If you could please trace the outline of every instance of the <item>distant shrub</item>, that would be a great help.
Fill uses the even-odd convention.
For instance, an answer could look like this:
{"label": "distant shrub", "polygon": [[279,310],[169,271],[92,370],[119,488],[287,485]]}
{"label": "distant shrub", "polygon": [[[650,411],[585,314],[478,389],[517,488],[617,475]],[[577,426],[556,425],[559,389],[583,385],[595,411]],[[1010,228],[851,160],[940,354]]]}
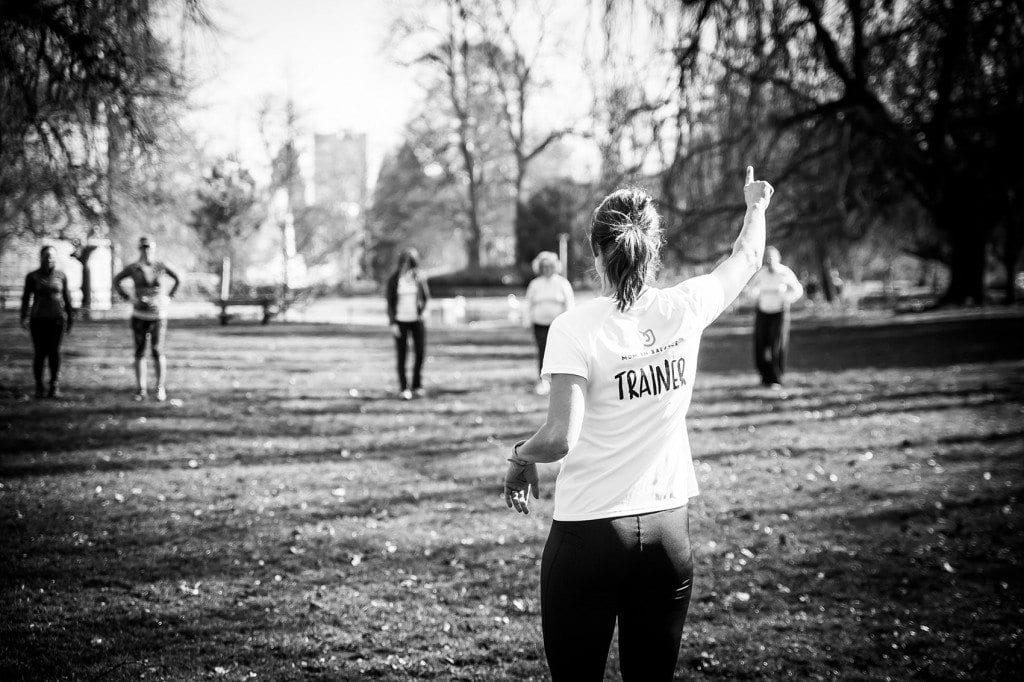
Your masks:
{"label": "distant shrub", "polygon": [[523,274],[514,266],[487,266],[476,269],[467,269],[433,276],[428,278],[428,282],[432,295],[438,297],[446,297],[460,295],[469,296],[478,295],[483,290],[500,290],[520,288],[524,286]]}

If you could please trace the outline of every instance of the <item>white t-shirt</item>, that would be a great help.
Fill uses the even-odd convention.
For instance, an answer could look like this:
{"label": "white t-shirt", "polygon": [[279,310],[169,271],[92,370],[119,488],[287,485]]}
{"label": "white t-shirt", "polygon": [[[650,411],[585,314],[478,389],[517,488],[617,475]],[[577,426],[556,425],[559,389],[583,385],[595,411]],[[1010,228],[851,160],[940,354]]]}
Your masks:
{"label": "white t-shirt", "polygon": [[555,274],[549,277],[541,276],[537,277],[530,282],[526,291],[526,298],[530,306],[531,323],[539,325],[550,325],[556,317],[573,306],[574,300],[574,295],[571,285],[567,279],[559,275]]}
{"label": "white t-shirt", "polygon": [[550,328],[541,376],[563,373],[587,378],[586,406],[580,438],[562,461],[556,482],[554,519],[565,521],[587,520],[660,511],[680,506],[699,493],[684,421],[693,390],[699,343],[703,331],[725,308],[724,293],[718,280],[708,274],[665,289],[647,288],[631,308],[621,313],[613,297],[598,297],[559,316]]}
{"label": "white t-shirt", "polygon": [[755,298],[758,309],[766,313],[777,313],[782,311],[802,296],[803,288],[798,279],[791,269],[784,265],[779,264],[773,273],[767,266],[762,267],[751,280],[750,287],[751,295]]}
{"label": "white t-shirt", "polygon": [[418,286],[415,278],[409,275],[401,275],[397,282],[397,297],[395,313],[395,320],[399,322],[414,322],[419,319],[418,304]]}

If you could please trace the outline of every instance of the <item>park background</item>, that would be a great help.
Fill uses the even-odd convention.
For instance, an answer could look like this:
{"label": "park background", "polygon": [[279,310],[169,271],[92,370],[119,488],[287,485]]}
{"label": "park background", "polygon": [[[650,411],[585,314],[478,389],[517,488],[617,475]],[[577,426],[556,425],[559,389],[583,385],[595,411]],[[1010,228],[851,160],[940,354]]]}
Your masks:
{"label": "park background", "polygon": [[[553,473],[535,517],[511,518],[497,500],[506,446],[542,423],[544,402],[530,393],[534,352],[516,309],[537,250],[564,247],[568,273],[584,297],[591,286],[585,231],[590,212],[605,192],[633,182],[653,191],[666,232],[663,283],[706,271],[728,252],[743,214],[740,186],[746,164],[776,186],[768,233],[812,295],[795,310],[791,380],[782,394],[753,386],[749,312],[742,301],[707,332],[690,425],[703,493],[693,509],[698,579],[678,673],[693,678],[1009,678],[1021,665],[1020,507],[1024,358],[1019,257],[1024,239],[1024,67],[1024,10],[1002,1],[669,0],[547,3],[507,0],[238,2],[57,0],[0,5],[0,308],[14,308],[41,244],[56,244],[85,312],[67,347],[64,400],[29,402],[29,345],[12,311],[0,314],[0,531],[4,539],[0,671],[7,678],[544,678],[536,587]],[[112,302],[109,274],[131,259],[143,233],[186,278],[171,326],[169,405],[130,403],[128,310]],[[409,244],[418,248],[439,300],[430,320],[429,401],[397,402],[380,283]],[[224,292],[233,300],[274,300],[280,323],[255,326],[256,308],[232,308],[240,319],[223,328],[213,320]],[[230,289],[220,288],[224,258],[231,261]]]}

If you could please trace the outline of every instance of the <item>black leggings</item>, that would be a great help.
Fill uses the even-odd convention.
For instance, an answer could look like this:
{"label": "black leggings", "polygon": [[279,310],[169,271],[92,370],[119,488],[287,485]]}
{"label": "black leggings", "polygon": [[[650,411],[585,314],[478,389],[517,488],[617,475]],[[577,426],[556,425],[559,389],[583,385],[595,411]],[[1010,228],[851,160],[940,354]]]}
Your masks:
{"label": "black leggings", "polygon": [[408,335],[412,336],[414,348],[414,355],[412,389],[416,390],[422,387],[422,368],[424,359],[426,338],[425,331],[425,325],[421,319],[414,322],[397,322],[399,332],[396,337],[397,363],[397,368],[400,386],[403,391],[409,388],[406,371],[406,365],[408,342]]}
{"label": "black leggings", "polygon": [[543,362],[550,325],[546,325],[534,324],[533,327],[535,340],[538,350],[538,372],[540,372],[543,366]]}
{"label": "black leggings", "polygon": [[32,318],[29,323],[34,352],[33,363],[33,376],[37,388],[43,387],[43,378],[44,364],[48,361],[50,372],[50,382],[55,385],[59,379],[61,361],[60,350],[65,327],[65,320],[61,318]]}
{"label": "black leggings", "polygon": [[688,525],[688,506],[673,509],[640,515],[576,522],[554,521],[543,553],[541,575],[543,635],[546,655],[553,680],[602,680],[613,631],[618,620],[620,663],[623,680],[672,680],[691,593],[693,568]]}
{"label": "black leggings", "polygon": [[755,317],[754,347],[755,363],[763,384],[768,385],[776,383],[781,383],[785,370],[786,355],[789,341],[789,314],[786,310],[776,313],[767,313],[757,310]]}

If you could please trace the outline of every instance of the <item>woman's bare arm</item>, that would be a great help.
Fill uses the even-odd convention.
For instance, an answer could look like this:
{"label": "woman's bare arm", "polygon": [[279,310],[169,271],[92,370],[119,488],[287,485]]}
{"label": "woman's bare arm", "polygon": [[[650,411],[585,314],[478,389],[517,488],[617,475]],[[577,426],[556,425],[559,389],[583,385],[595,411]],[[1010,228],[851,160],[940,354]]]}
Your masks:
{"label": "woman's bare arm", "polygon": [[552,374],[548,414],[545,424],[530,438],[518,446],[515,457],[511,461],[505,477],[503,493],[508,507],[525,514],[529,513],[529,495],[539,500],[539,479],[536,463],[549,463],[563,459],[578,440],[584,415],[587,380],[579,376],[568,374]]}
{"label": "woman's bare arm", "polygon": [[774,190],[767,181],[755,181],[753,167],[747,166],[744,194],[747,208],[741,231],[733,246],[732,254],[711,273],[719,282],[722,288],[725,306],[734,301],[751,278],[761,266],[765,249],[766,235],[766,223],[765,212]]}

